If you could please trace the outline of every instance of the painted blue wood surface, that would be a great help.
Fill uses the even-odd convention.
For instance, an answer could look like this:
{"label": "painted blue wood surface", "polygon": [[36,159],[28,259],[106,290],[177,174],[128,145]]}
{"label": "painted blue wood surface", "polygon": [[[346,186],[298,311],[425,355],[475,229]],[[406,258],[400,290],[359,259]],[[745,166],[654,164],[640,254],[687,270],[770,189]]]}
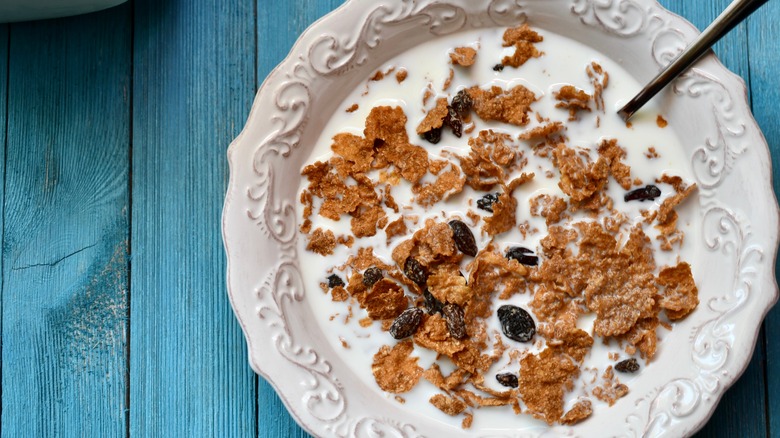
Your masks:
{"label": "painted blue wood surface", "polygon": [[[748,23],[749,59],[752,106],[754,115],[764,134],[772,152],[773,178],[775,194],[780,193],[780,117],[778,81],[780,77],[779,39],[780,33],[780,3],[774,1],[766,4],[760,14],[752,17]],[[780,436],[780,346],[777,341],[780,336],[780,311],[777,306],[768,315],[765,322],[765,335],[763,347],[766,353],[765,372],[769,436]],[[780,274],[780,268],[776,268],[776,279]]]}
{"label": "painted blue wood surface", "polygon": [[[227,182],[226,147],[243,126],[258,84],[288,52],[298,35],[313,21],[341,4],[341,0],[137,0],[115,9],[75,18],[0,26],[0,121],[6,122],[0,130],[0,179],[2,242],[2,403],[0,430],[3,436],[168,436],[305,437],[269,385],[250,372],[243,337],[230,309],[225,290],[225,264],[220,235],[220,215]],[[714,48],[725,64],[747,81],[755,115],[772,149],[776,191],[780,186],[780,96],[775,84],[779,72],[780,4],[772,2]],[[726,393],[713,418],[699,436],[780,436],[780,347],[773,341],[780,333],[780,312],[769,315],[752,361],[742,378]],[[701,29],[730,1],[660,0]]]}
{"label": "painted blue wood surface", "polygon": [[220,218],[228,176],[225,152],[228,144],[241,130],[248,114],[255,91],[255,38],[254,3],[240,0],[138,0],[134,5],[132,196],[130,358],[130,435],[162,437],[250,436],[256,434],[255,377],[247,364],[245,342],[227,299],[225,283],[225,257],[221,241]]}
{"label": "painted blue wood surface", "polygon": [[[3,147],[0,153],[0,160],[4,163],[6,162],[7,124],[8,116],[7,111],[7,106],[8,96],[7,84],[8,72],[8,57],[9,25],[2,25],[0,28],[0,140]],[[5,187],[4,183],[0,189],[0,205],[4,206],[0,210],[4,214],[0,214],[0,230],[4,230],[4,225]],[[0,178],[5,182],[5,165],[0,166]],[[2,377],[2,348],[0,345],[0,380]],[[0,273],[4,272],[4,257],[0,257]],[[2,308],[0,306],[0,339],[2,336]],[[2,301],[3,283],[0,279],[0,304]],[[0,432],[2,432],[2,409],[0,408]],[[2,391],[0,388],[0,397],[2,397]],[[2,239],[2,233],[0,233],[0,239]],[[3,404],[0,398],[0,406]]]}
{"label": "painted blue wood surface", "polygon": [[126,364],[127,274],[129,217],[128,156],[129,151],[130,53],[131,22],[127,6],[91,16],[10,25],[10,62],[7,76],[8,104],[3,246],[2,345],[2,430],[5,436],[96,436],[117,437],[125,435],[126,411]]}

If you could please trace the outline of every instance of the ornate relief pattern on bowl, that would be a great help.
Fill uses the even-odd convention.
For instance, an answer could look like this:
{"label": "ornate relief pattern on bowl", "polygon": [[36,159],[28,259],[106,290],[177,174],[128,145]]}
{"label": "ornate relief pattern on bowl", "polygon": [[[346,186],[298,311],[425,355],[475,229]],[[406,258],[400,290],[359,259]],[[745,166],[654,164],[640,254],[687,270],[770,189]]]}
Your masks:
{"label": "ornate relief pattern on bowl", "polygon": [[[317,330],[312,330],[313,311],[306,303],[296,249],[297,229],[296,204],[300,169],[325,121],[344,94],[389,58],[425,39],[476,27],[513,25],[528,20],[535,26],[583,41],[623,64],[641,83],[667,63],[697,34],[695,28],[651,0],[573,0],[535,1],[509,0],[398,0],[381,4],[352,0],[310,27],[295,44],[290,55],[269,76],[259,90],[246,126],[228,151],[231,176],[223,216],[223,236],[228,257],[228,288],[231,302],[246,336],[252,368],[271,382],[296,420],[316,436],[437,436],[443,429],[455,436],[519,436],[517,431],[483,433],[447,427],[414,414],[354,383],[348,367]],[[604,435],[604,422],[595,417],[608,414],[609,434],[627,436],[689,435],[706,421],[720,396],[748,365],[761,319],[778,297],[773,271],[778,234],[778,216],[766,143],[748,109],[743,82],[710,56],[678,81],[662,96],[669,119],[695,123],[698,129],[679,132],[698,184],[702,228],[696,275],[703,293],[701,307],[667,338],[668,350],[687,347],[691,356],[675,356],[676,366],[664,366],[664,353],[646,369],[653,377],[635,381],[630,394],[613,408],[596,412],[593,418],[575,427],[527,431],[523,436],[592,436],[595,430]],[[362,24],[348,31],[337,24],[346,20]]]}

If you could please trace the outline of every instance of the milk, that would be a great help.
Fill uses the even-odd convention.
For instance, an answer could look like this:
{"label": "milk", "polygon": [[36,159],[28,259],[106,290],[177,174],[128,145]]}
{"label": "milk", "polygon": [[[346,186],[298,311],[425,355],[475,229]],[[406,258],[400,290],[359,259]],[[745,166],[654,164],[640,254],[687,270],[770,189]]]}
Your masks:
{"label": "milk", "polygon": [[[408,118],[407,129],[411,143],[424,147],[432,158],[440,159],[445,152],[465,156],[469,153],[468,138],[485,129],[508,133],[516,140],[519,133],[540,125],[532,114],[529,126],[519,127],[472,118],[478,126],[475,131],[458,139],[445,126],[440,143],[433,145],[417,136],[415,129],[440,96],[450,98],[460,89],[478,85],[484,88],[495,85],[508,89],[520,84],[533,91],[539,100],[530,107],[543,116],[566,124],[569,148],[588,148],[595,159],[597,145],[604,139],[615,138],[628,154],[624,162],[630,166],[632,178],[640,178],[644,184],[651,184],[664,173],[681,176],[688,182],[691,171],[671,126],[663,129],[656,124],[656,116],[661,113],[650,105],[634,117],[631,128],[617,116],[616,111],[640,86],[627,72],[606,56],[576,41],[543,31],[544,41],[535,45],[545,55],[530,60],[518,69],[508,67],[496,72],[492,68],[515,49],[501,47],[503,28],[469,31],[430,41],[401,54],[381,67],[381,71],[393,71],[380,81],[366,81],[347,96],[324,129],[308,161],[326,160],[333,155],[330,148],[334,134],[346,132],[362,136],[365,120],[372,108],[383,105],[401,107]],[[436,218],[442,223],[456,217],[471,225],[465,214],[469,209],[487,218],[491,213],[476,209],[476,200],[485,195],[466,186],[462,193],[427,210],[412,202],[411,185],[404,181],[392,188],[392,195],[401,208],[398,214],[386,209],[389,223],[402,215],[419,215],[418,225],[411,226],[409,235],[397,238],[388,246],[382,229],[373,237],[357,239],[352,249],[339,245],[332,255],[324,257],[305,250],[306,238],[299,239],[298,252],[302,266],[311,267],[303,270],[306,297],[333,347],[352,368],[355,378],[362,380],[380,396],[394,402],[394,395],[379,390],[371,371],[372,358],[382,345],[393,345],[397,342],[376,323],[366,329],[357,323],[367,314],[356,305],[352,305],[354,314],[347,323],[348,303],[332,302],[329,295],[321,292],[319,284],[325,280],[329,268],[342,265],[359,247],[373,247],[375,254],[391,265],[393,248],[423,226],[426,218]],[[539,241],[547,234],[543,217],[531,217],[529,199],[544,194],[567,198],[558,186],[559,174],[548,159],[535,156],[530,148],[531,142],[521,140],[519,149],[529,161],[523,172],[535,172],[536,178],[516,189],[513,195],[518,201],[517,216],[519,222],[527,221],[540,232],[523,236],[516,228],[495,238],[500,249],[521,245],[540,253]],[[609,83],[603,94],[606,111],[578,112],[578,122],[568,122],[569,110],[556,108],[552,93],[563,85],[572,85],[591,93],[593,87],[584,69],[595,60],[609,75]],[[565,409],[570,408],[579,396],[591,389],[592,368],[597,369],[597,385],[606,366],[615,363],[607,357],[612,352],[628,357],[614,342],[607,346],[600,337],[582,364],[582,374],[573,391],[567,395]],[[476,409],[473,428],[510,428],[518,430],[546,426],[528,415],[515,415],[509,407]],[[669,252],[660,251],[654,227],[644,227],[654,246],[657,266],[674,265],[678,256],[690,262],[692,236],[698,236],[696,224],[691,221],[693,202],[681,209],[678,226],[687,236],[682,249]],[[404,408],[459,427],[462,416],[450,417],[428,403],[429,398],[440,391],[422,378],[413,391],[401,395],[405,400]],[[618,209],[631,219],[622,228],[624,241],[632,225],[643,220],[639,209],[656,209],[674,191],[662,185],[662,196],[654,201],[624,203],[625,191],[611,178],[608,193]],[[313,226],[332,230],[337,235],[351,235],[349,216],[333,221],[316,215],[320,202],[315,199]],[[469,46],[479,50],[475,64],[467,68],[450,65],[448,54],[453,48]],[[504,371],[518,372],[518,362],[510,363],[507,351],[486,375],[486,384],[498,390],[504,390],[495,380],[494,374]],[[515,304],[528,310],[532,295],[517,294],[505,301],[495,300],[492,316],[487,322],[491,330],[501,330],[495,311],[501,304]],[[435,361],[435,353],[416,347],[414,354],[424,369]],[[508,347],[537,352],[545,346],[518,343],[503,337]],[[481,223],[472,229],[479,247],[483,248],[491,238],[480,231]],[[592,334],[594,315],[582,315],[577,325]],[[620,381],[631,387],[631,381],[642,376],[641,371],[633,375],[618,374]],[[408,77],[399,85],[394,75],[400,68],[408,71]],[[454,367],[445,358],[438,361],[445,375]],[[435,94],[424,105],[422,97],[430,83]],[[442,90],[451,68],[456,71],[447,91]],[[644,154],[653,146],[660,158],[648,159]],[[571,221],[592,219],[576,213]],[[670,334],[665,329],[658,329],[659,339]],[[360,108],[350,113],[345,110],[356,103]],[[553,171],[555,178],[546,178],[546,171]],[[594,407],[602,403],[591,396]],[[308,185],[303,177],[300,191]],[[346,275],[335,270],[346,281]],[[465,257],[464,266],[471,258]]]}

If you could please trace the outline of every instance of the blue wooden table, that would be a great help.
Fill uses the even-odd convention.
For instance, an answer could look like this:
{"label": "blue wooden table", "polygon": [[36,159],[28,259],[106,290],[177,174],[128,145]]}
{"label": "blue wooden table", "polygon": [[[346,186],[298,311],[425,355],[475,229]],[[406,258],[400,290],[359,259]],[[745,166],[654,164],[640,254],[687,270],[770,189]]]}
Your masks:
{"label": "blue wooden table", "polygon": [[[270,386],[249,369],[244,340],[230,307],[225,290],[225,258],[221,240],[220,215],[228,178],[226,148],[244,125],[256,90],[263,78],[286,54],[299,33],[313,21],[342,3],[338,0],[138,0],[102,12],[71,18],[0,26],[0,199],[2,235],[2,320],[2,402],[0,430],[3,436],[194,436],[289,437],[306,435],[291,419]],[[780,89],[780,1],[772,1],[715,47],[723,62],[747,81],[754,114],[772,149],[776,191],[780,180]],[[750,367],[723,399],[701,436],[736,437],[780,436],[780,313],[776,310],[766,319]],[[662,4],[703,28],[730,2],[726,0],[662,0]]]}

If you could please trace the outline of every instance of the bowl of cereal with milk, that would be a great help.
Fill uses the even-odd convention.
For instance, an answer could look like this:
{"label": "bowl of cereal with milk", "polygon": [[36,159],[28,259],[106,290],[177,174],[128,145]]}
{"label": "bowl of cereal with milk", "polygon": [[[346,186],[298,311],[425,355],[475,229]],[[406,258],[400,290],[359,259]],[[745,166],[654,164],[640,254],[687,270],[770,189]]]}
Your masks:
{"label": "bowl of cereal with milk", "polygon": [[231,174],[223,217],[230,300],[247,338],[251,367],[272,384],[295,419],[315,436],[680,436],[692,434],[706,422],[723,392],[740,376],[752,354],[761,320],[778,296],[773,269],[778,239],[778,209],[772,189],[768,147],[747,106],[744,83],[710,55],[684,74],[626,124],[615,112],[697,35],[694,27],[650,0],[620,1],[398,0],[380,3],[352,0],[311,26],[261,86],[244,130],[228,149]]}

